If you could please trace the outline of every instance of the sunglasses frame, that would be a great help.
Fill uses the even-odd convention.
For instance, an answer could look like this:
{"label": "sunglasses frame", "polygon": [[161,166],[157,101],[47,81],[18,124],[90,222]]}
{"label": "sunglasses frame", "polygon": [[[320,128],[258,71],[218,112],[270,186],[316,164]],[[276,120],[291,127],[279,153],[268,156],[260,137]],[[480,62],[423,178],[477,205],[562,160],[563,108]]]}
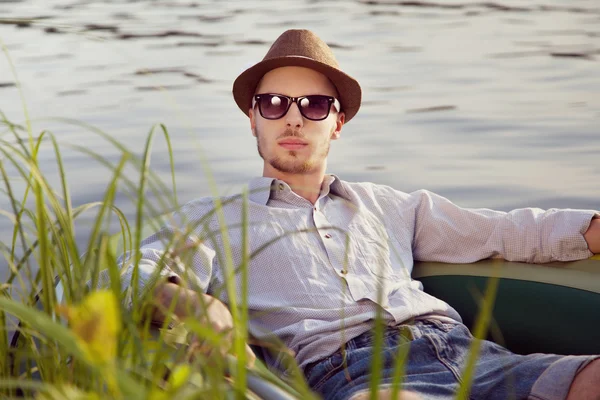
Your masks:
{"label": "sunglasses frame", "polygon": [[[331,110],[331,106],[333,105],[338,113],[341,111],[341,106],[338,99],[332,96],[320,95],[309,95],[296,97],[292,97],[280,94],[274,93],[261,93],[253,96],[252,102],[252,106],[253,110],[257,103],[258,104],[259,114],[264,118],[270,120],[276,120],[284,117],[288,112],[291,107],[292,103],[296,103],[301,114],[305,118],[312,121],[321,121],[326,119],[329,115]],[[327,98],[329,104],[326,115],[322,118],[318,119],[308,118],[304,113],[302,107],[300,107],[300,101],[311,96],[321,96]],[[274,118],[269,118],[264,116],[259,102],[258,101],[261,96],[275,96],[284,98],[288,99],[288,105],[284,113],[280,117]]]}

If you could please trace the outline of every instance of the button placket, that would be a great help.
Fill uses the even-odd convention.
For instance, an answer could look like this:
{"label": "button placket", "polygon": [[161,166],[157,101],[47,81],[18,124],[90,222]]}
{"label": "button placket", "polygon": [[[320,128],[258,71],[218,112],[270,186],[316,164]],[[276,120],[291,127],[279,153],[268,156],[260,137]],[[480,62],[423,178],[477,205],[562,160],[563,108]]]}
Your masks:
{"label": "button placket", "polygon": [[329,260],[335,271],[339,271],[342,270],[342,266],[339,261],[335,255],[339,252],[338,245],[339,245],[338,241],[334,240],[327,240],[334,238],[333,234],[330,232],[330,228],[331,224],[328,220],[323,212],[319,212],[318,208],[316,205],[312,209],[317,212],[313,212],[313,220],[316,228],[324,246],[326,250]]}

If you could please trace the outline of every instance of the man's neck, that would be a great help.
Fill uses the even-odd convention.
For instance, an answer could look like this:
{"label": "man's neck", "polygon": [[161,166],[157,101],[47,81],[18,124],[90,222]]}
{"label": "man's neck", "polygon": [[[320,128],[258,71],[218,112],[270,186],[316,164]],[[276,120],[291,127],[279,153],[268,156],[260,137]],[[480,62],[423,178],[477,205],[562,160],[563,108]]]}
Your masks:
{"label": "man's neck", "polygon": [[262,176],[281,180],[287,183],[295,193],[311,202],[311,204],[315,204],[321,191],[321,187],[324,180],[324,171],[319,171],[318,173],[308,174],[288,174],[278,171],[269,170],[265,169]]}

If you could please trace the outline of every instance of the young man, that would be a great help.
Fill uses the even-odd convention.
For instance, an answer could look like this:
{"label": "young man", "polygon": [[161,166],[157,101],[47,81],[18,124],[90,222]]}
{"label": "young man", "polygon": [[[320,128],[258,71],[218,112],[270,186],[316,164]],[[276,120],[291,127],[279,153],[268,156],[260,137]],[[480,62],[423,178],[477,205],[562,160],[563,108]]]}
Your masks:
{"label": "young man", "polygon": [[[410,349],[402,388],[428,399],[454,398],[472,338],[458,315],[449,305],[423,292],[421,284],[410,277],[414,259],[421,260],[465,263],[496,256],[515,261],[542,262],[582,259],[600,252],[600,219],[595,211],[522,209],[507,213],[481,209],[463,209],[426,190],[408,194],[372,183],[350,183],[325,173],[330,142],[340,138],[343,125],[354,117],[361,104],[361,88],[355,80],[341,71],[329,47],[309,30],[289,30],[278,38],[262,61],[240,74],[233,86],[234,97],[241,110],[249,116],[251,129],[264,162],[263,176],[250,181],[248,200],[248,252],[253,255],[248,268],[248,299],[251,335],[259,338],[278,337],[292,350],[311,387],[328,399],[362,398],[368,389],[372,347],[371,327],[378,310],[386,323],[383,377],[380,392],[381,399],[389,395],[395,349],[409,341]],[[186,316],[186,304],[194,304],[196,313],[224,333],[233,327],[224,286],[227,270],[224,249],[230,246],[234,266],[241,265],[243,244],[241,227],[244,204],[242,196],[222,198],[222,219],[229,226],[226,239],[219,232],[219,217],[213,213],[216,200],[207,198],[188,203],[176,215],[177,221],[143,241],[139,277],[143,286],[160,267],[163,279],[153,288],[158,303],[167,308],[178,291],[177,315]],[[597,357],[541,355],[517,356],[490,342],[484,342],[470,398],[485,399],[524,398],[547,399],[600,397],[600,361]],[[184,222],[196,225],[182,237],[193,253],[186,259],[171,248],[165,263],[157,264],[165,252],[164,241],[185,231]],[[165,317],[157,306],[153,317],[159,321]],[[201,289],[205,294],[181,287],[191,284]],[[207,309],[200,310],[201,296],[210,303]]]}

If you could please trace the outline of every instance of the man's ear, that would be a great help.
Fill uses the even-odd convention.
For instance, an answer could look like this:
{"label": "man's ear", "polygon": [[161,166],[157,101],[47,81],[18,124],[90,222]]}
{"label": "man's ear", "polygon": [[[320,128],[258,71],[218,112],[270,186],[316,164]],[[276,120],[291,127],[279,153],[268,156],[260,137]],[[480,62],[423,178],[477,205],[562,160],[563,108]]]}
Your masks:
{"label": "man's ear", "polygon": [[255,118],[254,109],[252,108],[250,109],[249,110],[249,114],[250,123],[252,134],[255,138],[256,136],[256,122]]}
{"label": "man's ear", "polygon": [[339,112],[337,117],[334,131],[332,133],[331,140],[336,140],[340,138],[341,134],[342,128],[345,122],[345,113],[341,112]]}

